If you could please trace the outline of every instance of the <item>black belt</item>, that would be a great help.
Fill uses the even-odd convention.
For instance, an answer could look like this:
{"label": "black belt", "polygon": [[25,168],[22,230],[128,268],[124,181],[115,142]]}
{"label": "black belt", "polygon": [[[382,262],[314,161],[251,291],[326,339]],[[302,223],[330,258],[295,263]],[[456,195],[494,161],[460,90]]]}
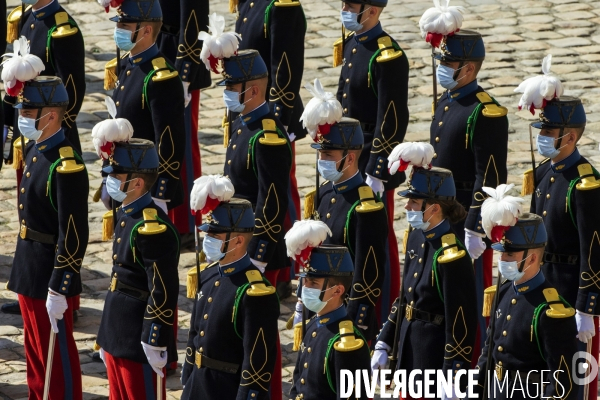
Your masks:
{"label": "black belt", "polygon": [[179,27],[170,26],[170,25],[163,24],[161,27],[161,31],[170,34],[175,35],[179,35],[180,29]]}
{"label": "black belt", "polygon": [[141,290],[126,284],[118,280],[115,274],[111,279],[111,283],[108,289],[113,292],[117,291],[134,298],[146,302],[149,296],[149,292]]}
{"label": "black belt", "polygon": [[406,307],[405,315],[406,319],[410,321],[415,319],[434,324],[440,326],[444,320],[444,316],[427,312],[425,311],[419,310],[408,304]]}
{"label": "black belt", "polygon": [[220,361],[213,359],[207,357],[200,352],[196,351],[195,356],[195,364],[197,368],[208,368],[227,373],[236,374],[239,369],[239,365],[231,363]]}
{"label": "black belt", "polygon": [[361,123],[361,128],[363,132],[363,134],[366,133],[372,133],[375,131],[376,125],[377,124],[367,123]]}
{"label": "black belt", "polygon": [[468,191],[472,191],[474,188],[474,182],[456,181],[455,182],[455,186],[456,190]]}
{"label": "black belt", "polygon": [[57,236],[49,234],[40,233],[30,228],[23,224],[21,224],[20,231],[20,235],[21,239],[27,239],[45,244],[50,244],[54,245],[58,242]]}
{"label": "black belt", "polygon": [[569,255],[557,254],[546,252],[544,252],[543,258],[543,262],[561,264],[578,265],[578,261],[579,255]]}

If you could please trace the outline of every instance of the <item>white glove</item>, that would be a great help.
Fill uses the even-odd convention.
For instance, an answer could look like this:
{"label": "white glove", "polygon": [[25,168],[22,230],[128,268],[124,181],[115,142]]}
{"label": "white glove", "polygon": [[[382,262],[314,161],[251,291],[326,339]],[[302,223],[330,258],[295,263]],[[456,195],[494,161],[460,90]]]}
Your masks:
{"label": "white glove", "polygon": [[105,352],[104,352],[103,348],[100,348],[98,352],[99,352],[99,356],[105,365],[106,367],[106,362],[104,356],[105,356]]}
{"label": "white glove", "polygon": [[479,236],[472,231],[465,229],[465,244],[466,248],[470,255],[474,259],[478,259],[482,255],[486,248],[486,246],[481,236]]}
{"label": "white glove", "polygon": [[153,198],[154,203],[164,211],[164,212],[168,214],[167,203],[166,201],[159,199]]}
{"label": "white glove", "polygon": [[60,294],[49,291],[47,298],[46,305],[47,310],[50,320],[52,331],[57,334],[59,331],[57,324],[57,320],[63,320],[63,315],[67,309],[68,305],[65,296]]}
{"label": "white glove", "polygon": [[576,314],[576,323],[578,332],[577,337],[581,342],[586,343],[595,335],[595,330],[594,325],[593,316],[577,311]]}
{"label": "white glove", "polygon": [[370,175],[367,174],[366,183],[369,187],[370,186],[374,193],[381,195],[383,194],[384,190],[384,185],[382,180],[375,178]]}
{"label": "white glove", "polygon": [[371,366],[372,372],[378,369],[387,369],[389,361],[388,358],[388,353],[392,348],[383,341],[377,341],[371,360]]}
{"label": "white glove", "polygon": [[151,367],[161,378],[164,377],[162,370],[167,363],[167,358],[168,356],[166,350],[168,349],[165,347],[157,347],[149,345],[145,342],[141,342],[145,354]]}
{"label": "white glove", "polygon": [[[254,259],[250,258],[250,260],[255,267],[260,270],[261,273],[264,273],[267,265],[267,263],[265,262],[258,261]],[[273,284],[276,285],[276,284],[277,283]]]}
{"label": "white glove", "polygon": [[184,96],[184,104],[185,108],[187,108],[192,98],[192,96],[189,92],[189,90],[190,82],[183,82]]}
{"label": "white glove", "polygon": [[293,323],[295,326],[297,323],[301,323],[302,321],[303,303],[300,301],[299,300],[296,304]]}
{"label": "white glove", "polygon": [[458,400],[458,396],[457,396],[455,391],[454,384],[452,384],[451,391],[451,395],[450,397],[446,395],[446,391],[444,389],[442,392],[442,400]]}
{"label": "white glove", "polygon": [[106,185],[106,178],[104,178],[102,182],[101,200],[102,202],[105,206],[108,211],[112,210],[111,204],[111,200],[112,200],[109,194],[108,193]]}

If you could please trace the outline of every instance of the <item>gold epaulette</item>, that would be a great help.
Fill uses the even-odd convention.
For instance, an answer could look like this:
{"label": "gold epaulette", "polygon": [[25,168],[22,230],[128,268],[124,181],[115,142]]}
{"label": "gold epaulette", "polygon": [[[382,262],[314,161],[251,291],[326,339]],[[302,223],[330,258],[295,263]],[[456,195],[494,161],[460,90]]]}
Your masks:
{"label": "gold epaulette", "polygon": [[167,229],[166,225],[160,223],[157,219],[157,213],[156,209],[152,208],[147,208],[143,210],[144,226],[138,228],[138,233],[144,235],[152,235],[164,233]]}
{"label": "gold epaulette", "polygon": [[478,99],[484,106],[482,113],[485,117],[494,118],[503,117],[508,114],[508,108],[501,106],[495,104],[490,95],[485,92],[480,92],[475,95]]}
{"label": "gold epaulette", "polygon": [[230,127],[228,119],[227,111],[226,110],[222,121],[222,126],[224,134],[223,139],[223,147],[226,149],[229,143],[230,131]]}
{"label": "gold epaulette", "polygon": [[521,192],[521,196],[525,196],[533,193],[534,189],[535,189],[534,184],[534,180],[533,169],[527,169],[523,174],[522,187]]}
{"label": "gold epaulette", "polygon": [[378,39],[378,47],[382,50],[380,54],[376,59],[377,62],[380,63],[393,60],[402,56],[403,52],[400,50],[396,50],[393,46],[390,36],[385,36]]}
{"label": "gold epaulette", "polygon": [[571,307],[567,308],[563,303],[560,298],[556,289],[554,288],[548,288],[543,290],[544,296],[550,308],[551,309],[546,310],[546,315],[551,318],[566,318],[571,317],[575,314],[575,310]]}
{"label": "gold epaulette", "polygon": [[278,7],[288,7],[301,6],[300,1],[288,0],[278,0],[274,2],[274,5]]}
{"label": "gold epaulette", "polygon": [[408,239],[409,235],[409,230],[407,227],[404,231],[403,236],[403,253],[405,253],[406,255]]}
{"label": "gold epaulette", "polygon": [[315,209],[315,200],[317,192],[316,189],[313,189],[304,196],[304,204],[303,219],[309,219],[314,215]]}
{"label": "gold epaulette", "polygon": [[459,250],[458,246],[456,243],[456,238],[453,233],[449,233],[441,237],[443,251],[443,255],[439,256],[437,260],[439,264],[449,263],[459,259],[466,255],[466,250]]}
{"label": "gold epaulette", "polygon": [[343,56],[344,41],[351,35],[349,34],[344,34],[345,37],[342,37],[336,40],[333,45],[333,67],[336,67],[342,64],[344,55]]}
{"label": "gold epaulette", "polygon": [[22,147],[22,139],[26,146],[29,141],[29,139],[22,137],[18,137],[13,143],[13,158],[12,163],[13,169],[19,169],[24,168],[24,150]]}
{"label": "gold epaulette", "polygon": [[597,180],[594,174],[592,167],[589,163],[584,163],[586,164],[581,164],[577,167],[579,174],[581,178],[581,182],[577,183],[576,186],[577,190],[581,190],[583,191],[597,189],[600,185],[600,181]]}
{"label": "gold epaulette", "polygon": [[79,172],[84,170],[85,166],[82,164],[77,164],[72,147],[68,146],[59,149],[59,153],[61,158],[61,166],[56,168],[57,172],[63,174],[67,174]]}
{"label": "gold epaulette", "polygon": [[377,202],[375,198],[374,194],[372,190],[369,186],[362,186],[358,188],[359,196],[361,201],[360,205],[356,207],[356,211],[360,213],[365,213],[369,212],[378,211],[385,207],[382,202]]}
{"label": "gold epaulette", "polygon": [[115,88],[118,77],[116,73],[117,67],[117,57],[105,63],[104,82],[104,90],[111,90]]}
{"label": "gold epaulette", "polygon": [[260,144],[272,146],[283,145],[287,143],[287,141],[278,135],[275,121],[272,119],[262,119],[262,125],[264,133],[264,136],[259,139]]}
{"label": "gold epaulette", "polygon": [[[7,43],[11,44],[19,38],[19,26],[22,15],[22,6],[18,6],[12,10],[9,14],[7,18],[7,34],[6,39]],[[27,11],[33,7],[30,5],[24,10]]]}
{"label": "gold epaulette", "polygon": [[237,8],[239,3],[239,0],[229,0],[229,12],[231,13],[235,13],[237,12]]}
{"label": "gold epaulette", "polygon": [[102,234],[102,241],[108,241],[112,239],[114,232],[114,224],[113,211],[111,210],[112,211],[108,211],[103,215]]}
{"label": "gold epaulette", "polygon": [[166,61],[163,57],[158,57],[152,60],[152,64],[156,73],[152,78],[152,82],[159,82],[174,78],[179,75],[177,71],[171,71],[169,67],[167,66]]}
{"label": "gold epaulette", "polygon": [[339,323],[340,333],[340,339],[334,345],[334,350],[342,352],[348,352],[357,350],[363,347],[364,341],[359,338],[357,339],[354,333],[354,329],[352,321],[347,320]]}
{"label": "gold epaulette", "polygon": [[[193,267],[188,270],[187,274],[186,285],[186,297],[191,299],[195,297],[197,293],[198,280],[197,271],[196,267]],[[200,267],[200,273],[206,269],[218,264],[218,262],[213,262],[215,263],[210,264],[201,260]],[[203,254],[201,252],[201,257]]]}
{"label": "gold epaulette", "polygon": [[491,310],[496,292],[496,285],[492,285],[484,290],[483,306],[482,311],[482,316],[485,317],[489,317],[491,314]]}
{"label": "gold epaulette", "polygon": [[246,272],[246,276],[251,286],[246,292],[249,296],[262,296],[274,294],[277,289],[273,286],[266,286],[259,271],[252,270]]}
{"label": "gold epaulette", "polygon": [[55,14],[56,30],[51,34],[52,38],[61,38],[71,36],[75,34],[79,31],[77,27],[72,27],[69,21],[68,13],[64,12],[59,12]]}

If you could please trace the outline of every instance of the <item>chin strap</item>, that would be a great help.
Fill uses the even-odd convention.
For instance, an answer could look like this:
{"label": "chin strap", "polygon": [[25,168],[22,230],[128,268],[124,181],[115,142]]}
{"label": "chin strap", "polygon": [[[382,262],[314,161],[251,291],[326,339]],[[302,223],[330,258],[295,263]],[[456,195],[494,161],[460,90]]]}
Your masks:
{"label": "chin strap", "polygon": [[131,178],[132,173],[128,173],[126,177],[126,180],[125,185],[123,189],[123,192],[127,193],[128,192],[128,188]]}
{"label": "chin strap", "polygon": [[[134,45],[137,41],[138,33],[141,26],[141,22],[137,22],[136,27],[134,33],[134,35],[132,39],[132,43],[134,43]],[[117,60],[117,63],[119,63],[119,60]]]}
{"label": "chin strap", "polygon": [[525,260],[527,259],[528,250],[530,249],[525,249],[523,256],[523,258],[521,262],[520,263],[519,268],[519,272],[523,272]]}
{"label": "chin strap", "polygon": [[459,66],[453,75],[453,79],[456,83],[457,81],[457,79],[460,74],[460,72],[462,69],[464,65],[464,61],[460,61]]}
{"label": "chin strap", "polygon": [[361,21],[365,6],[364,2],[362,5],[361,3],[361,6],[360,11],[358,15],[357,23],[361,23],[359,22]]}
{"label": "chin strap", "polygon": [[564,126],[561,126],[558,137],[556,145],[553,147],[557,150],[560,150],[560,147],[562,139],[564,132]]}
{"label": "chin strap", "polygon": [[329,280],[329,278],[325,278],[319,299],[321,300],[319,301],[323,301],[324,294],[326,289],[327,289],[327,285]]}

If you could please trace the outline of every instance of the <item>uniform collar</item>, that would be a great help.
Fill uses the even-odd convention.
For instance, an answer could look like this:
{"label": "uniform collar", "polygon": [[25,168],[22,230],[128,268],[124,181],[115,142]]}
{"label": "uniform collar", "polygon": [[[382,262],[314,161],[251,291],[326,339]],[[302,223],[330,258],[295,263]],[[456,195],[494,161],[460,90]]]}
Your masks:
{"label": "uniform collar", "polygon": [[567,170],[579,161],[581,157],[579,152],[576,147],[572,154],[567,157],[559,162],[550,164],[552,169],[554,173],[561,173]]}
{"label": "uniform collar", "polygon": [[440,238],[450,230],[450,224],[447,219],[445,219],[441,222],[435,227],[427,231],[422,231],[423,236],[424,236],[427,241],[432,241]]}
{"label": "uniform collar", "polygon": [[326,314],[322,316],[316,316],[317,326],[319,328],[338,321],[347,316],[346,308],[343,304],[339,308]]}
{"label": "uniform collar", "polygon": [[379,36],[382,32],[383,34],[383,29],[380,22],[378,22],[378,24],[369,30],[360,34],[355,34],[354,37],[355,41],[360,44],[364,44]]}
{"label": "uniform collar", "polygon": [[159,51],[157,46],[155,42],[151,47],[134,56],[130,56],[128,60],[132,66],[137,66],[145,62],[154,58],[158,55]]}
{"label": "uniform collar", "polygon": [[249,268],[252,264],[249,257],[247,252],[243,257],[236,261],[223,265],[219,265],[219,272],[221,276],[229,276],[237,273]]}
{"label": "uniform collar", "polygon": [[130,215],[140,211],[147,207],[152,201],[152,198],[149,192],[147,192],[137,199],[127,205],[122,205],[121,208],[122,212],[126,215]]}
{"label": "uniform collar", "polygon": [[245,126],[262,118],[262,117],[270,112],[270,109],[266,102],[263,102],[260,106],[248,113],[240,116],[239,117],[243,125]]}
{"label": "uniform collar", "polygon": [[61,127],[56,133],[42,141],[35,144],[36,149],[41,153],[48,151],[55,147],[59,144],[63,142],[65,139],[64,131]]}
{"label": "uniform collar", "polygon": [[333,184],[333,187],[336,193],[344,193],[349,191],[355,188],[365,182],[358,170],[357,173],[352,177],[342,182]]}
{"label": "uniform collar", "polygon": [[454,91],[447,91],[446,94],[450,102],[456,101],[467,96],[476,90],[477,90],[478,86],[477,80],[474,80],[474,81],[461,88]]}
{"label": "uniform collar", "polygon": [[33,11],[32,12],[33,17],[34,15],[35,20],[40,20],[44,19],[53,15],[60,10],[60,5],[58,1],[57,0],[53,0],[52,2],[45,6],[37,10]]}
{"label": "uniform collar", "polygon": [[512,286],[514,291],[518,295],[522,295],[531,292],[537,288],[545,282],[545,278],[541,270],[533,277],[529,280],[518,285],[513,282]]}

